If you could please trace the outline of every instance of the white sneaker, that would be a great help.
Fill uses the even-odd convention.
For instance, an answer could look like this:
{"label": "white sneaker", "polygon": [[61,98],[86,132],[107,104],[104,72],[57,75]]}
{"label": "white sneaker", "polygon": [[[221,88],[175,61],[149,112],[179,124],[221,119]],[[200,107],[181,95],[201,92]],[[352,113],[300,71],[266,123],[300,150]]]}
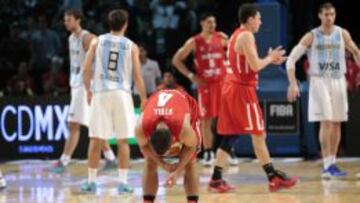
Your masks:
{"label": "white sneaker", "polygon": [[203,158],[201,162],[203,166],[208,166],[206,167],[212,166],[213,162],[214,164],[215,156],[213,152],[210,152],[210,157],[208,153],[205,153]]}
{"label": "white sneaker", "polygon": [[5,189],[7,185],[5,180],[2,176],[0,179],[0,190]]}

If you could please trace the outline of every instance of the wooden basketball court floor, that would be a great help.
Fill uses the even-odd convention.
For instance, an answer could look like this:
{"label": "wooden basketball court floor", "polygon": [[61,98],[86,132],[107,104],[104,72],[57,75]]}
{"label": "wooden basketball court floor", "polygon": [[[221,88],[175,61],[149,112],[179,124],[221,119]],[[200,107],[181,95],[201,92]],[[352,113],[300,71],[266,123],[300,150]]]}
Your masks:
{"label": "wooden basketball court floor", "polygon": [[[238,167],[229,167],[226,172],[225,178],[231,183],[236,186],[236,190],[232,193],[224,194],[215,194],[207,192],[207,183],[211,175],[212,168],[205,168],[199,165],[198,166],[201,176],[200,180],[201,184],[200,202],[209,203],[309,203],[355,203],[360,202],[360,179],[354,175],[360,171],[360,159],[352,159],[342,160],[338,165],[348,171],[349,175],[346,179],[340,180],[321,180],[320,176],[321,162],[281,159],[277,159],[273,161],[277,167],[301,178],[301,182],[297,186],[292,189],[275,193],[268,192],[266,179],[260,166],[256,162],[249,160],[242,160]],[[116,189],[116,183],[117,171],[99,174],[98,181],[98,190],[96,195],[84,195],[79,192],[80,185],[86,181],[87,173],[87,166],[85,161],[77,161],[70,165],[66,173],[62,175],[51,174],[44,171],[43,169],[52,163],[48,161],[21,161],[19,162],[8,162],[0,165],[8,184],[7,189],[0,192],[0,203],[17,203],[48,202],[71,203],[91,203],[95,202],[106,203],[129,203],[142,202],[141,180],[143,165],[142,161],[133,162],[129,176],[129,181],[135,188],[134,194],[130,195],[118,195]],[[157,203],[182,203],[187,201],[180,180],[178,185],[170,189],[166,189],[162,186],[158,189]],[[164,180],[166,173],[162,171],[160,174],[160,182]]]}

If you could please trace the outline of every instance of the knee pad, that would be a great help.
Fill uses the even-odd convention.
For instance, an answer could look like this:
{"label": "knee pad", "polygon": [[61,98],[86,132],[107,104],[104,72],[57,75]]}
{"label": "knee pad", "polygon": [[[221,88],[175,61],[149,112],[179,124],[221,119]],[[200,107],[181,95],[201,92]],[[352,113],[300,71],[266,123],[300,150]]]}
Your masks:
{"label": "knee pad", "polygon": [[231,153],[233,145],[236,140],[237,136],[224,136],[222,139],[222,140],[219,147],[221,149],[229,154]]}

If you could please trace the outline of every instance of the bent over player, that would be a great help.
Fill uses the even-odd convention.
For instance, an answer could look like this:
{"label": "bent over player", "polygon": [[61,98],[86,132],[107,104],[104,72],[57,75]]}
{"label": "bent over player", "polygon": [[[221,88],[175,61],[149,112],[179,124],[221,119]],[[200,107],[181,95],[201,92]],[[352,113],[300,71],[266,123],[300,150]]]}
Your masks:
{"label": "bent over player", "polygon": [[[143,178],[143,197],[145,203],[150,203],[154,202],[159,184],[158,173],[158,166],[169,172],[165,185],[170,187],[175,184],[177,179],[183,171],[185,171],[184,180],[184,186],[187,197],[188,203],[195,203],[198,201],[199,183],[199,178],[195,167],[197,151],[201,145],[201,137],[199,131],[198,108],[195,100],[185,93],[175,90],[161,90],[149,98],[148,102],[145,107],[136,129],[136,134],[139,145],[145,157],[146,163]],[[169,164],[164,161],[163,157],[179,156],[179,162],[176,164]]]}

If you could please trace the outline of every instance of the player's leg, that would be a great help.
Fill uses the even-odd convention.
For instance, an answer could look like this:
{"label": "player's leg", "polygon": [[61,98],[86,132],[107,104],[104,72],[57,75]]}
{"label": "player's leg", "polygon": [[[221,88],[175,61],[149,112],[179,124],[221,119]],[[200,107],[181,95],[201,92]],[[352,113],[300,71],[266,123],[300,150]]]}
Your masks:
{"label": "player's leg", "polygon": [[185,168],[184,180],[184,184],[185,192],[187,196],[187,199],[188,203],[197,203],[199,198],[199,176],[196,167],[196,162],[194,161],[190,161]]}
{"label": "player's leg", "polygon": [[2,173],[1,168],[0,170],[0,191],[6,188],[7,185]]}
{"label": "player's leg", "polygon": [[204,154],[202,164],[205,166],[210,166],[212,163],[214,159],[214,154],[212,150],[213,140],[213,135],[211,127],[212,119],[210,118],[203,118],[201,121],[201,129],[203,137]]}
{"label": "player's leg", "polygon": [[81,188],[82,192],[92,193],[96,192],[96,181],[99,163],[101,155],[101,147],[103,144],[104,140],[99,138],[93,137],[89,139],[91,140],[90,141],[88,149],[88,180]]}
{"label": "player's leg", "polygon": [[209,184],[208,189],[210,192],[217,192],[221,193],[228,192],[234,189],[232,186],[228,185],[226,181],[224,180],[222,176],[223,170],[227,163],[229,158],[229,154],[231,153],[232,148],[232,144],[237,138],[237,136],[223,136],[220,145],[217,150],[216,155],[215,164],[212,175],[211,180]]}
{"label": "player's leg", "polygon": [[127,139],[118,139],[118,163],[119,169],[118,167],[119,182],[118,191],[119,193],[123,193],[127,192],[131,193],[133,192],[133,188],[128,184],[128,173],[130,162],[130,148]]}
{"label": "player's leg", "polygon": [[143,190],[143,197],[144,203],[152,203],[156,200],[155,199],[157,192],[159,183],[158,176],[158,167],[156,163],[152,160],[148,158],[145,158],[145,168],[143,176],[142,184]]}
{"label": "player's leg", "polygon": [[76,122],[70,121],[68,123],[69,133],[69,137],[66,139],[64,147],[63,152],[59,160],[54,165],[47,169],[49,171],[55,173],[63,173],[70,162],[74,151],[77,146],[79,140],[80,132],[80,124]]}
{"label": "player's leg", "polygon": [[110,143],[109,145],[108,141],[105,141],[103,145],[102,144],[102,149],[101,149],[103,153],[105,159],[105,163],[101,170],[102,171],[107,171],[115,169],[117,169],[117,164],[116,157],[112,149],[111,148]]}
{"label": "player's leg", "polygon": [[251,138],[252,138],[252,142],[255,154],[260,163],[268,178],[269,184],[269,190],[272,191],[276,191],[280,189],[293,187],[297,182],[298,178],[292,178],[288,177],[285,173],[279,170],[275,169],[272,163],[266,142],[266,135],[252,135]]}
{"label": "player's leg", "polygon": [[323,161],[323,166],[322,177],[325,178],[330,178],[331,174],[329,169],[331,165],[330,147],[331,143],[331,134],[333,130],[332,129],[333,126],[331,122],[329,121],[322,121],[320,122],[319,137],[319,142],[320,144]]}
{"label": "player's leg", "polygon": [[336,157],[338,150],[341,138],[341,121],[348,121],[348,111],[347,90],[347,86],[345,78],[338,79],[331,79],[332,86],[331,90],[331,105],[332,115],[331,119],[332,129],[329,135],[330,142],[329,157],[330,166],[328,171],[331,175],[331,177],[337,178],[346,176],[347,174],[346,172],[339,169],[336,164]]}
{"label": "player's leg", "polygon": [[118,193],[132,193],[133,189],[128,183],[127,178],[128,180],[128,171],[130,163],[130,147],[128,143],[128,138],[134,133],[135,125],[134,126],[135,121],[134,108],[132,98],[130,94],[124,91],[120,90],[113,93],[113,103],[112,101],[113,107],[113,124],[115,129],[115,133],[118,141],[118,162],[119,170],[118,168],[119,176],[119,180]]}

